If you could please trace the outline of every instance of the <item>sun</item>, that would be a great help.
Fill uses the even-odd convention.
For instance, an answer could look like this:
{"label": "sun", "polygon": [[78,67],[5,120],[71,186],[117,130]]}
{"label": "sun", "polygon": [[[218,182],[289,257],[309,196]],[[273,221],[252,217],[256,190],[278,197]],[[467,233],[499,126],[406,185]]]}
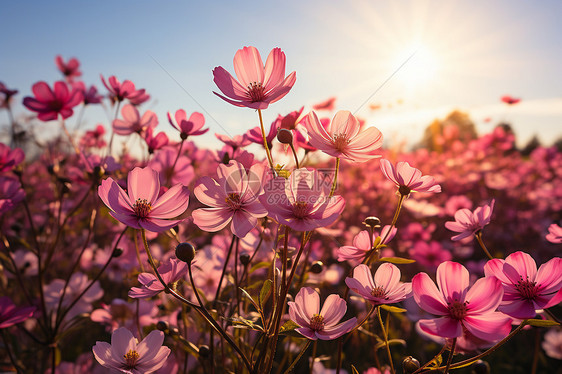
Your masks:
{"label": "sun", "polygon": [[416,43],[404,48],[397,54],[393,63],[398,69],[395,75],[395,79],[403,86],[407,94],[412,94],[419,89],[428,85],[435,81],[438,72],[440,68],[439,60],[436,56],[435,52],[425,45]]}

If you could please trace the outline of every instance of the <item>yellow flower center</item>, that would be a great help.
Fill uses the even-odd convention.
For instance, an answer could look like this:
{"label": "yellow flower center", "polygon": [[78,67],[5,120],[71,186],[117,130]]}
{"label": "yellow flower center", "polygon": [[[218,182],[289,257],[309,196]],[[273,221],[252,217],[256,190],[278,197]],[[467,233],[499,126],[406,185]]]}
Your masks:
{"label": "yellow flower center", "polygon": [[146,200],[147,199],[141,199],[139,197],[133,205],[133,208],[135,212],[136,215],[140,218],[146,218],[151,210],[151,203]]}
{"label": "yellow flower center", "polygon": [[310,328],[315,331],[321,331],[324,327],[325,323],[324,322],[324,318],[322,315],[318,314],[314,314],[311,318],[310,324]]}
{"label": "yellow flower center", "polygon": [[136,363],[140,356],[138,352],[134,350],[129,350],[124,356],[125,361],[127,366],[127,368],[133,368],[135,367]]}
{"label": "yellow flower center", "polygon": [[225,199],[225,201],[229,206],[232,210],[238,210],[241,206],[241,199],[239,194],[237,193],[229,193]]}

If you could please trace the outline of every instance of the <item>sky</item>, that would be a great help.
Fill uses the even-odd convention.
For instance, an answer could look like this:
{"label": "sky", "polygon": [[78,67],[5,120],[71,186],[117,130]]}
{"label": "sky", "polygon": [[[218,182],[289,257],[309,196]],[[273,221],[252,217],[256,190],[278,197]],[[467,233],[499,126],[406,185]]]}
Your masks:
{"label": "sky", "polygon": [[[454,109],[468,112],[480,133],[489,132],[498,122],[509,122],[515,129],[519,144],[523,144],[535,133],[547,146],[562,135],[562,25],[562,1],[502,1],[346,1],[324,0],[269,2],[221,1],[41,1],[3,2],[1,16],[4,32],[0,42],[0,81],[20,91],[14,105],[16,115],[27,112],[21,105],[23,97],[30,95],[32,84],[42,79],[50,84],[62,78],[53,61],[56,55],[79,58],[85,84],[95,84],[102,94],[107,92],[101,83],[100,75],[132,80],[138,88],[145,88],[152,99],[141,108],[155,111],[160,121],[159,129],[173,135],[165,114],[180,109],[202,112],[210,129],[197,143],[218,144],[213,133],[235,135],[259,125],[257,113],[252,109],[234,107],[213,94],[217,89],[213,82],[212,69],[220,65],[234,74],[233,57],[238,49],[251,45],[259,49],[264,61],[272,48],[279,47],[286,53],[286,74],[296,70],[297,80],[290,93],[263,112],[266,125],[282,114],[305,107],[307,113],[315,103],[336,96],[336,110],[349,110],[381,130],[388,144],[399,142],[413,144],[419,140],[426,126],[435,118],[443,118]],[[83,129],[92,128],[99,122],[109,127],[112,115],[101,106],[86,109]],[[523,99],[520,103],[510,107],[500,102],[500,97],[507,94]],[[0,125],[7,124],[7,115],[0,111]]]}

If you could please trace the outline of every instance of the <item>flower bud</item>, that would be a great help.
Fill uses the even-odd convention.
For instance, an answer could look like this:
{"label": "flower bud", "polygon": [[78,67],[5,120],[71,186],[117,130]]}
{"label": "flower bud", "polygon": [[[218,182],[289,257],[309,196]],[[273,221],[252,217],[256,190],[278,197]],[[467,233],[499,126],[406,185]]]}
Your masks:
{"label": "flower bud", "polygon": [[372,216],[368,217],[364,220],[364,224],[373,228],[380,227],[381,223],[380,219],[376,217]]}
{"label": "flower bud", "polygon": [[420,364],[418,360],[411,356],[407,356],[403,361],[402,365],[404,374],[410,374],[414,372],[418,369],[420,368]]}
{"label": "flower bud", "polygon": [[245,266],[249,264],[251,259],[251,256],[249,254],[245,253],[244,253],[240,255],[239,259],[242,264],[243,265]]}
{"label": "flower bud", "polygon": [[195,248],[191,243],[185,242],[177,245],[175,252],[177,258],[180,260],[189,264],[193,261],[195,254]]}
{"label": "flower bud", "polygon": [[310,272],[317,274],[321,273],[323,269],[323,265],[322,261],[316,261],[312,263],[310,267]]}
{"label": "flower bud", "polygon": [[156,328],[159,330],[164,332],[169,329],[169,325],[168,322],[164,321],[158,321],[156,325]]}
{"label": "flower bud", "polygon": [[124,252],[123,249],[119,248],[115,248],[115,249],[112,254],[112,257],[116,258],[120,257],[123,253]]}
{"label": "flower bud", "polygon": [[473,364],[471,373],[476,374],[489,374],[491,371],[490,366],[487,362],[482,360],[478,360]]}
{"label": "flower bud", "polygon": [[280,130],[279,128],[277,135],[277,139],[280,143],[285,144],[292,144],[293,142],[293,135],[291,131],[290,130],[281,128]]}
{"label": "flower bud", "polygon": [[207,358],[210,354],[210,350],[208,346],[206,345],[201,345],[198,350],[199,351],[199,355],[203,358]]}

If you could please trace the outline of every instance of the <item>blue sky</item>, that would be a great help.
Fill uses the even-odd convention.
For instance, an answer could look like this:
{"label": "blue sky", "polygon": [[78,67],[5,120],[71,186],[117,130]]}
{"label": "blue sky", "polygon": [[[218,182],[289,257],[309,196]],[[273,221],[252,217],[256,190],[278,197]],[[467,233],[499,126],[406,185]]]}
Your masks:
{"label": "blue sky", "polygon": [[[166,112],[181,109],[204,112],[211,130],[202,140],[215,144],[213,132],[237,134],[257,125],[257,114],[249,109],[233,107],[213,95],[212,69],[220,64],[233,73],[232,60],[237,49],[247,45],[257,46],[264,60],[272,48],[281,47],[287,55],[287,72],[297,71],[297,80],[292,92],[263,113],[267,124],[279,114],[285,114],[304,105],[307,111],[313,104],[333,96],[337,97],[337,109],[351,110],[379,128],[390,141],[416,142],[426,126],[435,117],[443,118],[452,108],[468,111],[481,132],[489,131],[496,122],[503,120],[512,122],[521,142],[536,132],[547,144],[562,134],[562,26],[557,24],[562,17],[562,1],[533,2],[520,0],[479,2],[469,1],[288,1],[281,2],[218,1],[212,2],[166,1],[23,1],[3,3],[2,16],[3,29],[8,30],[0,40],[0,81],[20,90],[15,108],[16,113],[25,111],[20,104],[34,82],[42,79],[50,83],[61,78],[54,64],[55,55],[80,59],[84,81],[105,93],[98,74],[132,80],[140,88],[145,88],[153,99],[143,107],[157,112],[161,129],[171,132],[166,120]],[[103,109],[91,107],[86,113],[85,129],[99,122],[110,126]],[[366,105],[360,107],[414,50],[414,56]],[[521,104],[507,108],[498,101],[504,93],[523,98]],[[382,105],[383,109],[375,111],[369,109],[369,104]],[[7,122],[5,114],[0,113],[0,123]],[[488,117],[493,118],[489,124],[482,120]]]}

